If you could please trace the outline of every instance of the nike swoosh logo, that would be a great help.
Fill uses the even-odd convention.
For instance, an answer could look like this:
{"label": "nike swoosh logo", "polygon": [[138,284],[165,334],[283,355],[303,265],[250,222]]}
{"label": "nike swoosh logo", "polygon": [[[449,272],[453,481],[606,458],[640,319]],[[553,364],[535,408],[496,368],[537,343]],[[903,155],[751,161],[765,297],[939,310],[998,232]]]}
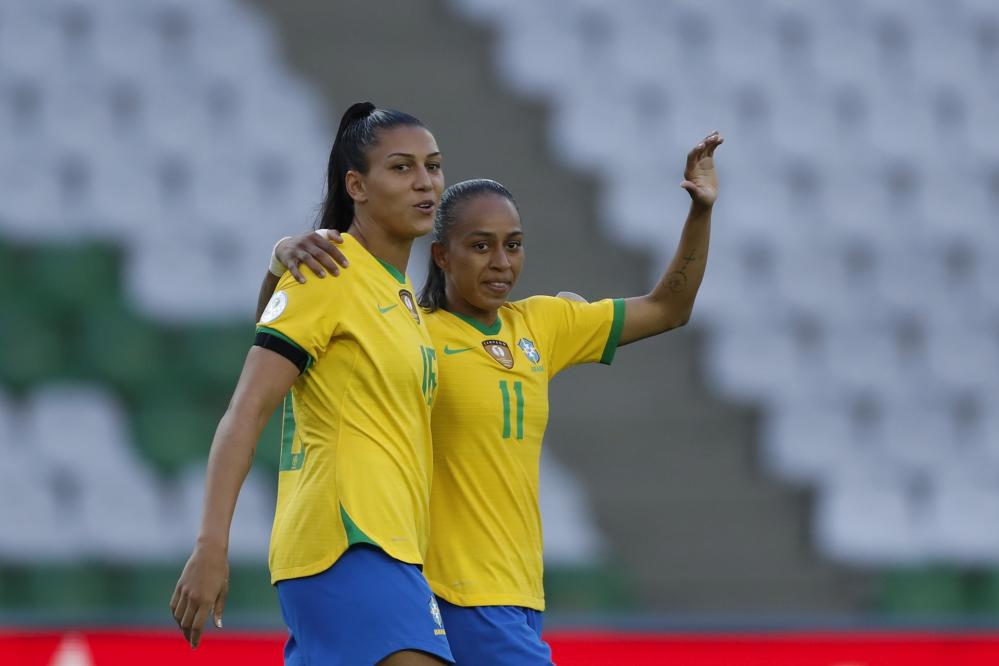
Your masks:
{"label": "nike swoosh logo", "polygon": [[475,349],[475,347],[471,347],[459,349],[451,349],[445,346],[444,351],[445,355],[452,355],[461,353]]}
{"label": "nike swoosh logo", "polygon": [[384,314],[392,310],[397,307],[398,304],[393,304],[393,305],[382,307],[378,307],[379,312],[383,314]]}

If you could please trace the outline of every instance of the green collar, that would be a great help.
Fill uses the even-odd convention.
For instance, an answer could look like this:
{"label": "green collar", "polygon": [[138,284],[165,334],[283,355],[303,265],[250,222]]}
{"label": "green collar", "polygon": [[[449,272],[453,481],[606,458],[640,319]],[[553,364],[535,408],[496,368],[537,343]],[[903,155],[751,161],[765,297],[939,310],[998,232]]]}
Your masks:
{"label": "green collar", "polygon": [[401,284],[406,284],[406,276],[391,264],[379,258],[372,255],[386,270],[393,277]]}
{"label": "green collar", "polygon": [[480,332],[485,335],[496,335],[500,332],[502,323],[498,313],[495,323],[491,326],[486,326],[479,321],[475,319],[456,312],[448,311],[451,314],[462,320]]}

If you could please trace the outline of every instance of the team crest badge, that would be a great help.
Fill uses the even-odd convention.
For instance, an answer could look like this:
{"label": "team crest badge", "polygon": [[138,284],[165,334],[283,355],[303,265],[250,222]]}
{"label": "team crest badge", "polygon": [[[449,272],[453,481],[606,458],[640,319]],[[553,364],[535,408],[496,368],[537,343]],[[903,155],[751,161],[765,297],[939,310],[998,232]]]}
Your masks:
{"label": "team crest badge", "polygon": [[531,363],[536,364],[540,362],[540,354],[532,340],[525,338],[521,338],[517,343],[517,344]]}
{"label": "team crest badge", "polygon": [[442,615],[439,609],[438,603],[434,597],[431,597],[429,604],[430,612],[435,622],[439,627],[443,627]]}
{"label": "team crest badge", "polygon": [[416,302],[412,294],[407,290],[404,289],[399,291],[399,295],[400,299],[416,323],[420,324],[420,317]]}
{"label": "team crest badge", "polygon": [[491,339],[483,341],[483,346],[490,356],[507,369],[511,369],[514,365],[514,358],[512,353],[507,344],[500,340]]}

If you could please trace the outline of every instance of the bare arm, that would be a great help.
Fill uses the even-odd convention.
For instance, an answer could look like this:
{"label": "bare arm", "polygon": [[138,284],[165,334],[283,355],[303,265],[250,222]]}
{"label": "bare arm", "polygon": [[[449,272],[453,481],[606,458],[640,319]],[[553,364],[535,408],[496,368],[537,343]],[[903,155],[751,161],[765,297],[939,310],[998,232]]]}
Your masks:
{"label": "bare arm", "polygon": [[263,312],[272,296],[275,289],[280,279],[281,278],[268,271],[265,276],[260,288],[255,316],[255,321],[260,321]]}
{"label": "bare arm", "polygon": [[679,243],[672,259],[655,288],[647,295],[626,299],[625,319],[619,344],[623,345],[682,326],[689,320],[698,290],[704,275],[708,253],[712,209],[717,196],[717,183],[713,159],[714,150],[723,142],[723,138],[716,132],[707,137],[688,154],[682,187],[690,194],[692,201]]}
{"label": "bare arm", "polygon": [[267,421],[298,376],[298,368],[291,362],[274,352],[253,346],[248,354],[232,399],[216,430],[208,461],[202,520],[194,550],[177,583],[170,605],[173,615],[192,647],[198,646],[204,624],[209,614],[214,612],[216,626],[221,627],[221,618],[228,587],[228,568],[227,553],[231,521],[240,489],[252,464],[257,440]]}
{"label": "bare arm", "polygon": [[[340,267],[347,268],[349,264],[348,260],[336,246],[344,241],[338,231],[326,229],[281,240],[275,247],[275,256],[301,284],[306,281],[298,266],[304,262],[319,278],[324,278],[327,271],[334,276],[339,276]],[[280,277],[275,275],[269,270],[263,281],[259,292],[255,320],[259,320],[276,287]]]}

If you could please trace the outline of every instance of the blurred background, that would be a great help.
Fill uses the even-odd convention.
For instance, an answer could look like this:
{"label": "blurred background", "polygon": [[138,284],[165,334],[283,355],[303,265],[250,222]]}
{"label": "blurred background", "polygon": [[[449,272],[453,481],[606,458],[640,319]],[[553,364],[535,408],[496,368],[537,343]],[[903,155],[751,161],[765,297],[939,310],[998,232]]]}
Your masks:
{"label": "blurred background", "polygon": [[[612,368],[574,368],[555,383],[542,479],[549,627],[994,626],[999,624],[999,7],[993,0],[377,0],[0,0],[0,488],[0,626],[171,625],[166,605],[197,530],[206,454],[252,338],[255,297],[276,239],[310,228],[323,193],[326,158],[340,112],[359,99],[413,113],[430,125],[444,154],[447,181],[489,176],[507,184],[521,203],[529,261],[516,296],[571,290],[595,298],[644,294],[661,273],[677,242],[689,201],[679,184],[687,150],[715,128],[727,138],[717,157],[721,185],[708,271],[689,327],[621,350]],[[280,613],[265,568],[278,456],[276,420],[266,431],[236,512],[227,626],[281,629]],[[409,272],[420,285],[426,259],[421,245]]]}

